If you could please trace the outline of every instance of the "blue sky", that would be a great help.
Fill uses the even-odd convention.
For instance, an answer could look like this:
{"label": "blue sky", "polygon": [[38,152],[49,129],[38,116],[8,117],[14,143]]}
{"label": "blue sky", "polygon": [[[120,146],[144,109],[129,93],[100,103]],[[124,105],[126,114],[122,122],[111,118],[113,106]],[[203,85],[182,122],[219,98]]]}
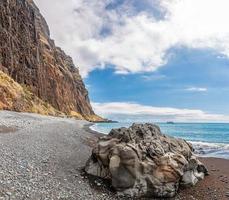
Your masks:
{"label": "blue sky", "polygon": [[133,119],[133,115],[138,119],[142,118],[163,120],[186,121],[215,121],[220,122],[229,121],[229,108],[228,104],[229,96],[229,29],[228,22],[229,14],[227,9],[229,5],[228,0],[153,0],[100,0],[96,1],[84,0],[72,0],[64,3],[60,0],[34,0],[47,20],[51,30],[51,35],[59,46],[63,48],[67,54],[71,55],[80,72],[84,79],[89,92],[93,107],[97,113],[105,117]]}
{"label": "blue sky", "polygon": [[[94,102],[99,102],[103,103],[108,102],[136,102],[145,105],[161,107],[171,107],[180,108],[199,109],[214,113],[220,113],[229,114],[229,108],[228,104],[229,98],[229,60],[221,55],[205,49],[199,50],[181,48],[179,49],[172,49],[170,61],[164,66],[155,72],[149,73],[143,73],[123,75],[116,74],[112,68],[110,68],[103,70],[96,70],[90,73],[90,75],[84,80],[89,90],[91,100]],[[200,88],[204,88],[203,92]]]}

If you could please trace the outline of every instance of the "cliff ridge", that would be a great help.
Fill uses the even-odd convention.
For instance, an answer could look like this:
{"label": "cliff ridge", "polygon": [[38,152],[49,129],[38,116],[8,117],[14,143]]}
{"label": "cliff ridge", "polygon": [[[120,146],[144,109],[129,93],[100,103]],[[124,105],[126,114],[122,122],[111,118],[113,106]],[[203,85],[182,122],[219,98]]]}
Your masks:
{"label": "cliff ridge", "polygon": [[48,103],[55,109],[67,115],[72,115],[73,113],[77,113],[84,118],[94,121],[101,121],[102,119],[95,114],[91,106],[87,91],[78,70],[75,66],[71,57],[67,56],[61,48],[57,47],[54,42],[50,37],[50,32],[47,23],[32,0],[0,0],[0,70],[10,76],[13,80],[21,85],[25,85],[28,90],[44,102]]}

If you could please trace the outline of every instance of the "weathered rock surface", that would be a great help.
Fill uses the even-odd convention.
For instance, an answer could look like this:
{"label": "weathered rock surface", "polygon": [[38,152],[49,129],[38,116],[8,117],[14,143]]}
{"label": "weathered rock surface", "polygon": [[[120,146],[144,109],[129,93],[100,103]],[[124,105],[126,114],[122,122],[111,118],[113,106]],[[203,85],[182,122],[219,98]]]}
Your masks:
{"label": "weathered rock surface", "polygon": [[189,186],[193,186],[206,175],[208,174],[207,170],[203,164],[193,155],[193,147],[183,139],[176,139],[162,134],[158,126],[151,124],[134,124],[129,128],[113,129],[107,137],[101,137],[93,150],[92,154],[87,163],[85,169],[87,173],[96,176],[111,180],[113,186],[117,191],[119,195],[129,197],[141,197],[145,196],[160,197],[171,197],[175,196],[180,185]]}
{"label": "weathered rock surface", "polygon": [[48,26],[45,20],[32,0],[0,0],[0,70],[6,73],[21,85],[25,85],[31,92],[39,98],[48,103],[56,109],[67,114],[78,114],[90,119],[96,119],[96,116],[91,107],[87,91],[78,70],[74,65],[72,59],[63,52],[60,48],[56,47],[54,41],[50,38],[50,34]]}
{"label": "weathered rock surface", "polygon": [[60,116],[64,114],[57,110],[47,103],[43,101],[26,89],[16,82],[6,74],[1,71],[0,72],[0,110],[8,110],[10,109],[15,111],[26,112],[32,112],[41,114],[46,115]]}

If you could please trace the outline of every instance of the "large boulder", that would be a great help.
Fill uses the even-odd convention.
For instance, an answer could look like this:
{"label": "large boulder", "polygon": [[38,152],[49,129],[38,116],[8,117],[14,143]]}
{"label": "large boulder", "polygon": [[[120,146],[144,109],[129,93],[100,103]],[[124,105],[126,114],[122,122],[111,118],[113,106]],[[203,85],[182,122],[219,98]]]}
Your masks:
{"label": "large boulder", "polygon": [[193,186],[207,174],[207,168],[194,156],[192,145],[182,139],[178,139],[162,134],[158,126],[151,124],[134,124],[129,128],[113,129],[108,136],[100,138],[96,146],[93,150],[92,154],[87,163],[85,169],[88,174],[111,180],[112,185],[117,191],[119,196],[130,197],[142,197],[146,196],[155,197],[171,197],[175,196],[180,185],[189,186]]}

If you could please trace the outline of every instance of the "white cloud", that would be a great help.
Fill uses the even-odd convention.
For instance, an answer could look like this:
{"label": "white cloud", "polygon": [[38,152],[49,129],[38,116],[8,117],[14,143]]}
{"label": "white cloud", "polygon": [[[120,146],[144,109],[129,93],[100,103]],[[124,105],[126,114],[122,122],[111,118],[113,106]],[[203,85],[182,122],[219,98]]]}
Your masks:
{"label": "white cloud", "polygon": [[185,89],[186,91],[199,92],[206,92],[209,90],[207,88],[195,87],[190,87]]}
{"label": "white cloud", "polygon": [[149,75],[144,75],[140,76],[144,79],[142,80],[149,81],[154,81],[163,80],[167,78],[167,76],[162,74],[151,74]]}
{"label": "white cloud", "polygon": [[126,121],[130,120],[130,121],[134,120],[141,121],[148,121],[152,120],[157,121],[165,121],[188,122],[229,122],[229,116],[225,115],[217,114],[212,114],[205,112],[201,110],[183,109],[174,108],[166,107],[155,107],[143,105],[135,103],[127,102],[111,102],[109,103],[92,103],[93,109],[94,107],[95,112],[105,117],[111,118],[115,120],[122,120]]}
{"label": "white cloud", "polygon": [[[81,73],[85,76],[91,71],[97,68],[103,68],[108,63],[113,65],[117,73],[130,73],[154,71],[165,64],[168,60],[168,50],[173,47],[182,46],[190,48],[209,48],[215,50],[222,55],[229,56],[229,29],[228,22],[229,14],[228,10],[229,4],[229,0],[156,0],[151,4],[166,15],[160,20],[154,17],[149,9],[136,13],[136,9],[133,9],[132,1],[126,0],[122,6],[115,9],[105,9],[109,4],[116,1],[112,0],[99,0],[95,1],[87,0],[70,0],[66,1],[60,0],[35,0],[50,25],[52,34],[58,45],[62,47],[66,52],[72,56],[76,64],[80,67]],[[108,32],[107,36],[102,36],[100,32]],[[149,3],[152,1],[146,0],[142,0]]]}

